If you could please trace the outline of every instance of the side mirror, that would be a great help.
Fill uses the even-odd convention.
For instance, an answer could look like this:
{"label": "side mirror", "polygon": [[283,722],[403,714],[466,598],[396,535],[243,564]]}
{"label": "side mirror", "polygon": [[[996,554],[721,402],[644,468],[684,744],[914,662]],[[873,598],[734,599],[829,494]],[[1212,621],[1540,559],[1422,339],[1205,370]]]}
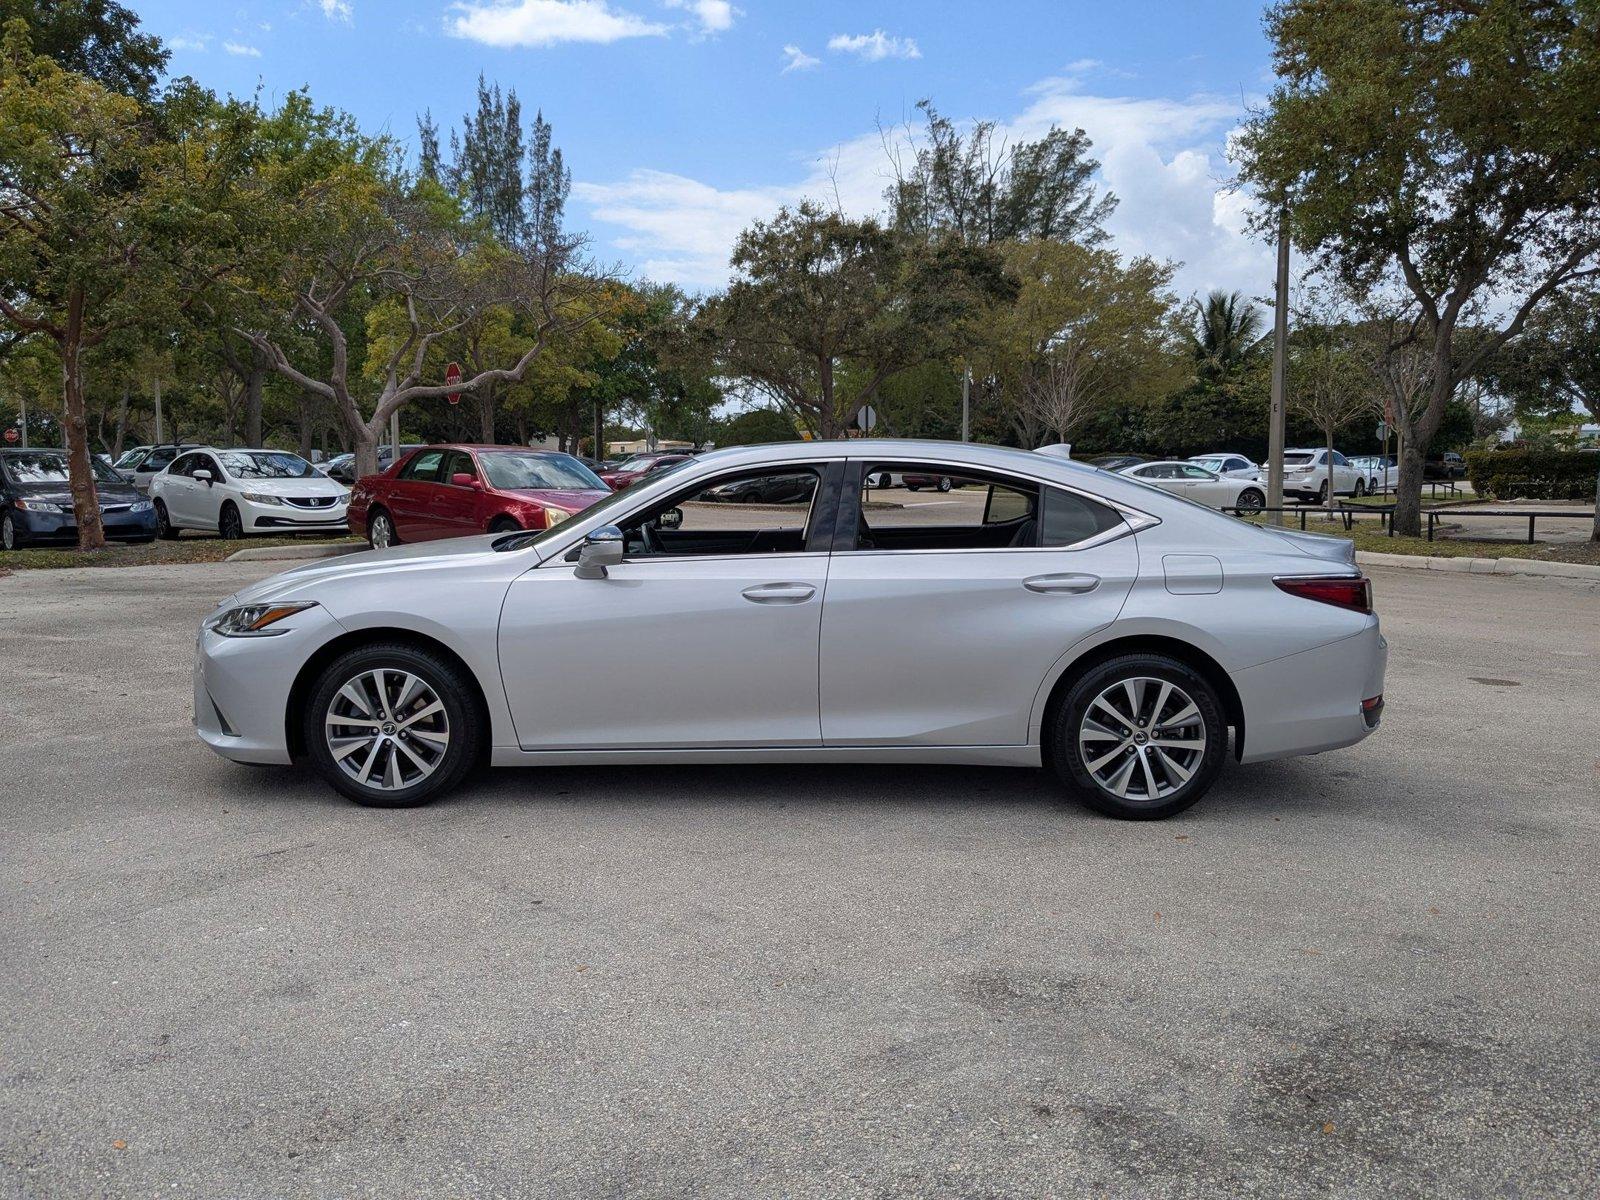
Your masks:
{"label": "side mirror", "polygon": [[675,507],[664,511],[657,517],[657,527],[661,529],[680,529],[683,519],[682,509]]}
{"label": "side mirror", "polygon": [[483,485],[476,475],[462,472],[452,474],[451,483],[456,486],[471,488],[475,490],[483,490]]}
{"label": "side mirror", "polygon": [[210,485],[213,481],[213,473],[208,469],[201,468],[193,471],[191,477],[198,481],[202,481]]}
{"label": "side mirror", "polygon": [[607,568],[621,563],[624,556],[624,535],[620,528],[613,526],[602,526],[590,532],[582,544],[575,573],[577,579],[605,579],[608,574]]}

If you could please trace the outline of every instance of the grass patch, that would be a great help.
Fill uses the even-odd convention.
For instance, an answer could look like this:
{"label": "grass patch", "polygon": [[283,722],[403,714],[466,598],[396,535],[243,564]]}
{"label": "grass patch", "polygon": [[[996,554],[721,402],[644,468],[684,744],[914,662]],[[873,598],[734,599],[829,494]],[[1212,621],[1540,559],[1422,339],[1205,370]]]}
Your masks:
{"label": "grass patch", "polygon": [[231,541],[215,537],[183,536],[174,541],[158,541],[141,545],[114,543],[102,550],[84,552],[72,547],[31,547],[9,552],[0,551],[0,576],[13,569],[54,569],[96,567],[106,568],[215,562],[224,560],[241,549],[343,542],[365,544],[356,537],[338,538],[300,536],[291,537],[252,537]]}
{"label": "grass patch", "polygon": [[[1471,540],[1437,537],[1432,543],[1423,537],[1389,536],[1373,521],[1358,521],[1351,531],[1345,530],[1341,521],[1330,522],[1313,515],[1308,517],[1306,531],[1343,537],[1353,541],[1358,551],[1452,558],[1512,558],[1600,565],[1600,544],[1591,542],[1558,544]],[[1298,515],[1290,515],[1283,526],[1287,530],[1299,532]],[[1255,517],[1255,524],[1269,524],[1265,517]]]}

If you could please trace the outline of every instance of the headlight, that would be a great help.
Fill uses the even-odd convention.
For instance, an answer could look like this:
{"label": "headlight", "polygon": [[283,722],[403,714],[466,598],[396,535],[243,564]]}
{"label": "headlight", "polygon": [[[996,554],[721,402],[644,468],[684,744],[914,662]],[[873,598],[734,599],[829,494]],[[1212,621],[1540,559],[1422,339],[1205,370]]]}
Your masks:
{"label": "headlight", "polygon": [[314,605],[314,601],[294,603],[258,604],[240,606],[227,610],[210,625],[211,629],[220,635],[235,637],[272,636],[287,632],[286,628],[275,628],[279,622]]}
{"label": "headlight", "polygon": [[35,500],[18,499],[13,502],[15,507],[22,510],[39,512],[68,513],[73,511],[72,506]]}
{"label": "headlight", "polygon": [[283,505],[283,500],[279,497],[262,493],[242,492],[240,497],[246,501],[262,505]]}
{"label": "headlight", "polygon": [[543,511],[545,516],[545,526],[547,529],[552,527],[568,518],[571,514],[563,510],[549,507],[545,507]]}
{"label": "headlight", "polygon": [[130,511],[134,513],[140,513],[148,511],[152,508],[152,503],[147,500],[140,500],[134,502],[130,507]]}

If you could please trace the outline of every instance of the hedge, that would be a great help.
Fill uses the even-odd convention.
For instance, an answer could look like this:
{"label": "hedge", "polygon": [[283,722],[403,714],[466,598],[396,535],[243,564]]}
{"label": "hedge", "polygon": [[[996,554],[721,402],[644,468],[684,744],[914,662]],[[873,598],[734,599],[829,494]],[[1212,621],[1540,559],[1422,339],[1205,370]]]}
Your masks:
{"label": "hedge", "polygon": [[1600,472],[1600,454],[1561,450],[1523,449],[1469,451],[1465,456],[1474,492],[1501,500],[1530,499],[1586,500],[1595,496],[1597,476]]}

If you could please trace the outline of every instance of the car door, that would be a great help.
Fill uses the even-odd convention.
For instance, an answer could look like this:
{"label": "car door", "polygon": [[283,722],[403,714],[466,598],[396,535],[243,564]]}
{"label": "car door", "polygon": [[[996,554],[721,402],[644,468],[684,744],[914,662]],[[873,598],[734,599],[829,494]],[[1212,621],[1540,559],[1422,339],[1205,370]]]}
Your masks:
{"label": "car door", "polygon": [[[227,496],[227,477],[215,456],[208,454],[197,454],[195,463],[191,469],[190,490],[191,504],[190,511],[193,523],[201,528],[218,529],[221,507]],[[210,471],[211,477],[210,483],[192,477],[195,470]]]}
{"label": "car door", "polygon": [[195,508],[192,490],[197,484],[189,476],[189,471],[198,464],[199,455],[185,454],[172,461],[162,478],[159,487],[154,489],[160,501],[167,511],[169,523],[175,526],[193,527],[197,523],[191,512]]}
{"label": "car door", "polygon": [[425,448],[412,455],[389,486],[387,503],[399,537],[403,542],[428,540],[439,536],[432,508],[434,493],[448,451],[441,448]]}
{"label": "car door", "polygon": [[[577,578],[574,553],[545,562],[513,582],[502,608],[499,647],[502,675],[520,746],[529,750],[819,746],[818,648],[841,463],[801,463],[705,478],[681,492],[633,509],[616,519],[626,534],[627,556],[601,579]],[[813,482],[805,502],[757,511],[696,498],[712,487],[763,474],[790,474],[808,472]]]}
{"label": "car door", "polygon": [[431,537],[456,537],[483,533],[485,523],[479,520],[479,510],[484,494],[481,489],[454,483],[455,475],[468,475],[482,480],[472,455],[463,451],[451,450],[440,467],[439,482],[429,489]]}
{"label": "car door", "polygon": [[951,476],[957,485],[940,508],[859,509],[858,472],[912,469],[898,464],[856,460],[844,486],[823,614],[820,677],[823,740],[829,746],[879,745],[1008,746],[1027,744],[1034,701],[1054,665],[1071,646],[1117,618],[1139,569],[1133,528],[1116,508],[1080,492],[1015,476],[974,471],[957,463],[928,464],[928,472]]}
{"label": "car door", "polygon": [[1216,474],[1196,465],[1185,465],[1181,470],[1186,488],[1182,494],[1193,501],[1217,508],[1234,503],[1238,489],[1235,483],[1225,480]]}

